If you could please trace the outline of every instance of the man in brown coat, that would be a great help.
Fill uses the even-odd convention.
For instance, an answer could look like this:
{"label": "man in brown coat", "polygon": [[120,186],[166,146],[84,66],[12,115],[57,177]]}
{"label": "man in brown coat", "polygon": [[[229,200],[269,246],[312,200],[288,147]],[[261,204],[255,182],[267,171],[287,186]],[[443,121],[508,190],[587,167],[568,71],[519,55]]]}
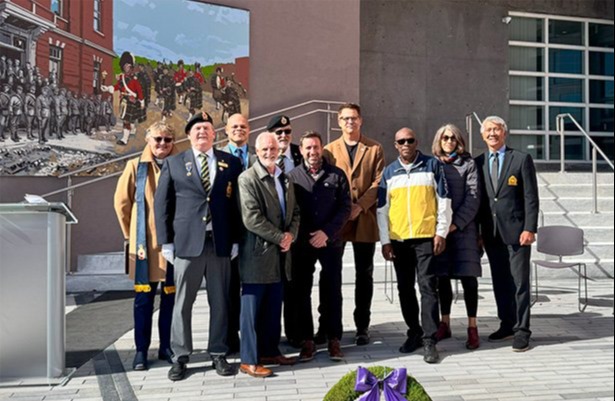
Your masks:
{"label": "man in brown coat", "polygon": [[[350,193],[352,202],[350,218],[342,230],[342,240],[352,242],[355,262],[355,301],[354,320],[357,329],[355,339],[356,345],[367,345],[370,340],[369,333],[370,313],[373,290],[373,261],[375,250],[375,244],[379,238],[376,214],[378,186],[385,166],[383,149],[379,143],[361,134],[362,119],[360,105],[350,103],[341,105],[338,111],[338,123],[342,131],[341,137],[325,146],[325,156],[329,162],[344,171],[350,184]],[[321,326],[315,338],[315,342],[319,343],[324,341],[321,335],[324,331]]]}
{"label": "man in brown coat", "polygon": [[136,353],[133,363],[133,370],[144,370],[148,369],[147,354],[151,342],[152,320],[154,301],[158,283],[162,283],[159,320],[160,347],[158,358],[171,362],[170,332],[175,293],[172,268],[167,269],[167,261],[163,258],[157,245],[154,210],[154,194],[157,187],[163,160],[168,156],[177,153],[174,143],[174,130],[163,122],[156,122],[147,130],[146,137],[147,144],[140,157],[129,160],[118,182],[114,198],[114,206],[124,237],[129,243],[129,277],[135,280],[135,305],[134,309]]}

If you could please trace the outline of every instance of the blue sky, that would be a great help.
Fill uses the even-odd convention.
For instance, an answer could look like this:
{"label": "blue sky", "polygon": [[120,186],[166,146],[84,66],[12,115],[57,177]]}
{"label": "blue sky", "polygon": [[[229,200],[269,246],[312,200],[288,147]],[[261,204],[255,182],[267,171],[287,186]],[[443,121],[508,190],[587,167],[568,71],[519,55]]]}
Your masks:
{"label": "blue sky", "polygon": [[187,65],[198,61],[204,66],[213,64],[234,62],[235,58],[249,56],[249,15],[248,11],[187,0],[114,0],[114,50],[119,55],[124,51],[130,51],[136,56],[141,56],[156,60],[166,59],[175,63],[182,58]]}

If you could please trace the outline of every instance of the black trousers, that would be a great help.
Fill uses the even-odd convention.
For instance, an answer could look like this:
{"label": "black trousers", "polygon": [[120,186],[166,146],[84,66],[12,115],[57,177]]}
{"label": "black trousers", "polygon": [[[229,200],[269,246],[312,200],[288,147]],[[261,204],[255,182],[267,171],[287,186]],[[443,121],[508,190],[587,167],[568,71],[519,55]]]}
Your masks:
{"label": "black trousers", "polygon": [[[342,269],[343,245],[340,243],[317,249],[306,243],[297,245],[293,250],[293,260],[292,281],[288,282],[285,291],[285,302],[291,302],[284,305],[285,322],[290,322],[293,326],[295,339],[302,340],[313,340],[314,332],[311,292],[316,261],[320,262],[322,268],[319,279],[319,317],[320,331],[329,339],[341,339],[343,331],[342,320]],[[286,333],[290,333],[287,328]]]}
{"label": "black trousers", "polygon": [[355,264],[355,291],[354,295],[355,301],[355,308],[353,316],[357,332],[364,332],[368,330],[370,322],[371,312],[371,306],[373,294],[373,273],[374,267],[373,262],[375,251],[375,243],[359,242],[352,242]]}
{"label": "black trousers", "polygon": [[485,242],[485,249],[489,260],[492,278],[494,294],[501,327],[508,330],[512,329],[515,333],[520,332],[530,335],[530,266],[531,246],[509,245],[504,244],[498,232],[495,237],[484,238]]}
{"label": "black trousers", "polygon": [[238,349],[239,345],[240,316],[241,302],[241,291],[239,271],[239,258],[237,257],[231,260],[231,274],[229,292],[229,314],[227,340],[230,349]]}
{"label": "black trousers", "polygon": [[[433,339],[437,330],[439,318],[437,287],[437,278],[433,261],[433,238],[426,239],[413,239],[402,241],[391,241],[395,256],[394,265],[397,277],[400,302],[404,320],[408,326],[408,336],[418,336],[422,333],[424,339]],[[421,317],[422,329],[419,323],[419,308],[415,288],[415,280],[418,276],[419,289],[421,296]]]}
{"label": "black trousers", "polygon": [[[137,351],[143,352],[147,353],[151,343],[153,317],[155,297],[157,292],[158,282],[150,282],[151,292],[136,292],[134,303],[135,343]],[[165,350],[170,349],[170,338],[172,315],[175,298],[175,294],[166,294],[163,288],[160,293],[160,306],[158,324],[160,346],[160,350]]]}
{"label": "black trousers", "polygon": [[[475,318],[477,316],[478,294],[478,281],[476,277],[465,276],[463,277],[458,277],[462,284],[467,316]],[[453,295],[451,283],[451,278],[444,276],[438,277],[438,292],[440,304],[440,310],[442,315],[450,315],[453,299]]]}

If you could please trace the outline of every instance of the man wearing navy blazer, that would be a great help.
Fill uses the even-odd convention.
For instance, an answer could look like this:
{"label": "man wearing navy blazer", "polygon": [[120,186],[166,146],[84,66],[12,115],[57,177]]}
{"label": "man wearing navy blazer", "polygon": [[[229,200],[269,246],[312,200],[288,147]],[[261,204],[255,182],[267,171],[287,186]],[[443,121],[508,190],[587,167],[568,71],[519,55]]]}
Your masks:
{"label": "man wearing navy blazer", "polygon": [[240,161],[232,155],[212,148],[215,137],[213,122],[208,113],[202,112],[192,117],[184,129],[190,140],[191,149],[172,157],[165,159],[155,196],[155,212],[157,233],[163,256],[175,266],[176,301],[173,313],[171,332],[171,348],[174,354],[172,367],[167,377],[172,380],[182,380],[186,373],[186,365],[193,350],[191,327],[192,317],[192,307],[203,278],[205,276],[210,313],[208,351],[212,358],[214,368],[219,375],[233,375],[237,371],[224,359],[228,350],[227,339],[229,292],[232,253],[236,255],[239,238],[238,228],[240,220],[237,196],[237,180],[241,170]]}
{"label": "man wearing navy blazer", "polygon": [[489,260],[500,325],[499,329],[490,335],[488,339],[492,342],[504,341],[513,338],[512,350],[520,353],[529,349],[530,329],[530,267],[531,245],[535,240],[539,207],[538,189],[534,164],[531,155],[506,147],[506,140],[508,129],[504,120],[496,116],[489,116],[483,122],[481,128],[482,136],[489,150],[475,159],[481,176],[483,190],[479,215],[479,222],[483,244]]}

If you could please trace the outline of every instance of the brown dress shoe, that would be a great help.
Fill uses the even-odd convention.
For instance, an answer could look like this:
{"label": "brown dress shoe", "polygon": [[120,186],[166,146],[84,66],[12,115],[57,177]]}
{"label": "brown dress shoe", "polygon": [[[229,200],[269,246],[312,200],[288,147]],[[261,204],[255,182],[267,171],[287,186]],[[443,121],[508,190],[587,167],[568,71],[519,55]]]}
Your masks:
{"label": "brown dress shoe", "polygon": [[241,364],[240,367],[240,371],[253,377],[267,377],[272,375],[273,374],[272,370],[268,369],[261,365],[257,365]]}
{"label": "brown dress shoe", "polygon": [[316,349],[314,341],[310,340],[306,340],[304,343],[299,355],[299,361],[302,362],[307,362],[313,359],[315,355],[316,351]]}
{"label": "brown dress shoe", "polygon": [[466,344],[466,348],[471,350],[479,348],[480,342],[480,340],[477,329],[476,327],[468,327],[467,332],[468,335]]}
{"label": "brown dress shoe", "polygon": [[435,336],[436,341],[439,342],[443,340],[451,337],[452,335],[449,324],[448,324],[444,322],[440,322],[436,333]]}
{"label": "brown dress shoe", "polygon": [[286,357],[283,355],[276,355],[278,356],[268,357],[262,357],[259,359],[259,363],[263,365],[293,365],[297,362],[297,358],[295,357]]}
{"label": "brown dress shoe", "polygon": [[343,352],[341,351],[340,344],[338,339],[333,339],[329,340],[328,345],[329,356],[332,361],[342,361],[344,356]]}

